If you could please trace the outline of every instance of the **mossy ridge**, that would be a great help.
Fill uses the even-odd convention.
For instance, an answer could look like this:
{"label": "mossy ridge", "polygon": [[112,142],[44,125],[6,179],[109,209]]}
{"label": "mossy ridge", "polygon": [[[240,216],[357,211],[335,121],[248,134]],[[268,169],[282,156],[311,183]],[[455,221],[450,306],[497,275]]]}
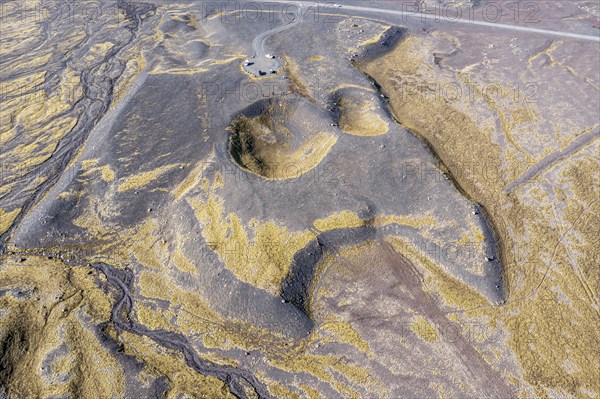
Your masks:
{"label": "mossy ridge", "polygon": [[375,112],[375,106],[372,102],[364,101],[359,101],[352,99],[342,98],[338,103],[340,115],[338,121],[340,129],[349,134],[357,136],[369,137],[382,135],[388,133],[388,123],[379,115]]}
{"label": "mossy ridge", "polygon": [[[405,95],[402,83],[434,87],[446,79],[435,74],[429,58],[427,39],[408,36],[393,50],[377,59],[362,63],[361,68],[375,80],[389,98],[392,111],[399,122],[428,141],[468,195],[486,206],[496,224],[503,243],[502,259],[509,267],[507,272],[513,283],[510,294],[514,298],[527,298],[509,304],[504,308],[484,307],[477,310],[470,310],[470,314],[495,320],[507,327],[511,334],[510,344],[525,371],[524,378],[541,398],[550,397],[549,389],[575,396],[587,396],[586,392],[599,392],[590,364],[595,364],[583,347],[593,347],[600,339],[590,323],[599,316],[585,301],[578,300],[577,288],[581,283],[570,267],[560,233],[540,226],[539,220],[545,220],[545,216],[534,208],[521,202],[523,196],[518,193],[508,198],[497,183],[505,182],[505,176],[500,175],[501,170],[514,178],[522,173],[523,162],[502,164],[503,152],[490,140],[490,133],[476,120],[442,96],[429,97],[417,92]],[[522,118],[522,111],[516,110],[510,118],[500,115],[503,130],[510,134],[516,125],[537,119],[538,109]],[[556,293],[546,290],[530,297],[544,277],[549,253],[553,255],[546,283],[561,287],[559,292],[572,300],[570,306]],[[532,325],[535,332],[528,336],[538,342],[537,351],[522,342],[522,327]],[[577,182],[594,174],[587,165],[570,178],[575,187],[586,186]],[[594,258],[589,246],[594,240],[587,240],[581,243],[581,252],[586,260]],[[450,300],[463,309],[469,309],[473,304],[463,301],[459,290],[452,290],[459,295]],[[594,197],[588,192],[578,192],[576,197],[590,207]],[[585,211],[579,203],[568,215],[569,219],[574,220]],[[485,148],[485,156],[481,156],[481,151],[469,151],[471,143],[477,143]],[[577,365],[576,371],[566,369],[562,363],[567,359]],[[574,346],[569,337],[576,341],[578,335],[585,338],[586,344]],[[539,271],[531,266],[523,273],[523,264],[539,265]],[[513,251],[522,247],[526,242],[529,250],[517,253]],[[429,278],[430,283],[440,282],[440,277]],[[571,277],[554,279],[554,274]],[[506,153],[509,160],[515,157]],[[578,231],[582,227],[571,226]],[[449,293],[441,292],[447,298]],[[393,64],[397,70],[391,71]],[[565,353],[570,346],[570,354]]]}

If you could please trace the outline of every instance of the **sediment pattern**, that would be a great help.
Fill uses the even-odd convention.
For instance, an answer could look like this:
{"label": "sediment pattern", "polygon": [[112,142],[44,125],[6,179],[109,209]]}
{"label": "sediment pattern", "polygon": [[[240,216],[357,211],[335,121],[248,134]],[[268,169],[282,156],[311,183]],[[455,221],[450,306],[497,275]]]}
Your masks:
{"label": "sediment pattern", "polygon": [[[403,21],[349,13],[329,6],[318,12],[278,5],[251,15],[241,4],[232,9],[205,2],[58,2],[2,3],[2,106],[0,114],[0,396],[11,398],[430,398],[597,397],[598,297],[597,252],[598,200],[597,65],[574,61],[574,54],[592,52],[591,44],[552,41],[534,36],[490,36],[471,28],[426,25],[427,30]],[[243,62],[258,50],[275,54],[277,70],[266,75],[247,73]],[[564,99],[564,82],[578,86]],[[566,101],[581,110],[576,116],[563,105]]]}

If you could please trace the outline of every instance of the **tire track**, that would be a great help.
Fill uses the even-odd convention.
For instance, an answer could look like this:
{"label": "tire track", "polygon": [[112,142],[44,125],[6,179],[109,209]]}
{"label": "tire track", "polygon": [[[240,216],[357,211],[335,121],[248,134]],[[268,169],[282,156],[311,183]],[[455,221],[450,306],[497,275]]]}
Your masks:
{"label": "tire track", "polygon": [[566,157],[578,151],[597,138],[600,137],[600,130],[593,130],[585,134],[579,136],[575,139],[565,148],[554,152],[541,159],[541,160],[531,167],[526,170],[522,175],[504,187],[502,191],[506,194],[511,193],[517,187],[530,181],[544,171],[548,169],[557,162]]}

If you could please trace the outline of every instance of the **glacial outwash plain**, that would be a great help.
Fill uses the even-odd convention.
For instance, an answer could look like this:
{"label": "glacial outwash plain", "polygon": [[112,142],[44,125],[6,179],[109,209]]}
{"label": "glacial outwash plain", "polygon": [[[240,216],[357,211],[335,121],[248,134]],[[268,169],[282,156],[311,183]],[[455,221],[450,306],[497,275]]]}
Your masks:
{"label": "glacial outwash plain", "polygon": [[464,0],[299,2],[285,1],[157,1],[1,0],[0,15],[0,399],[216,399],[220,398],[361,399],[600,399],[600,3],[590,0]]}

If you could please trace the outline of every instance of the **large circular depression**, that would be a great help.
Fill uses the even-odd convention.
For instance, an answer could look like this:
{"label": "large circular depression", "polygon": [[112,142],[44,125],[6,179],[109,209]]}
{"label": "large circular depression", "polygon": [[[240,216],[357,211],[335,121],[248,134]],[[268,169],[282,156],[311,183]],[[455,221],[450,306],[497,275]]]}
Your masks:
{"label": "large circular depression", "polygon": [[245,109],[232,122],[228,128],[230,132],[228,151],[234,162],[242,169],[271,180],[282,180],[296,178],[316,167],[323,160],[337,140],[337,135],[331,125],[331,117],[319,107],[300,96],[291,95],[280,98],[261,100]]}

